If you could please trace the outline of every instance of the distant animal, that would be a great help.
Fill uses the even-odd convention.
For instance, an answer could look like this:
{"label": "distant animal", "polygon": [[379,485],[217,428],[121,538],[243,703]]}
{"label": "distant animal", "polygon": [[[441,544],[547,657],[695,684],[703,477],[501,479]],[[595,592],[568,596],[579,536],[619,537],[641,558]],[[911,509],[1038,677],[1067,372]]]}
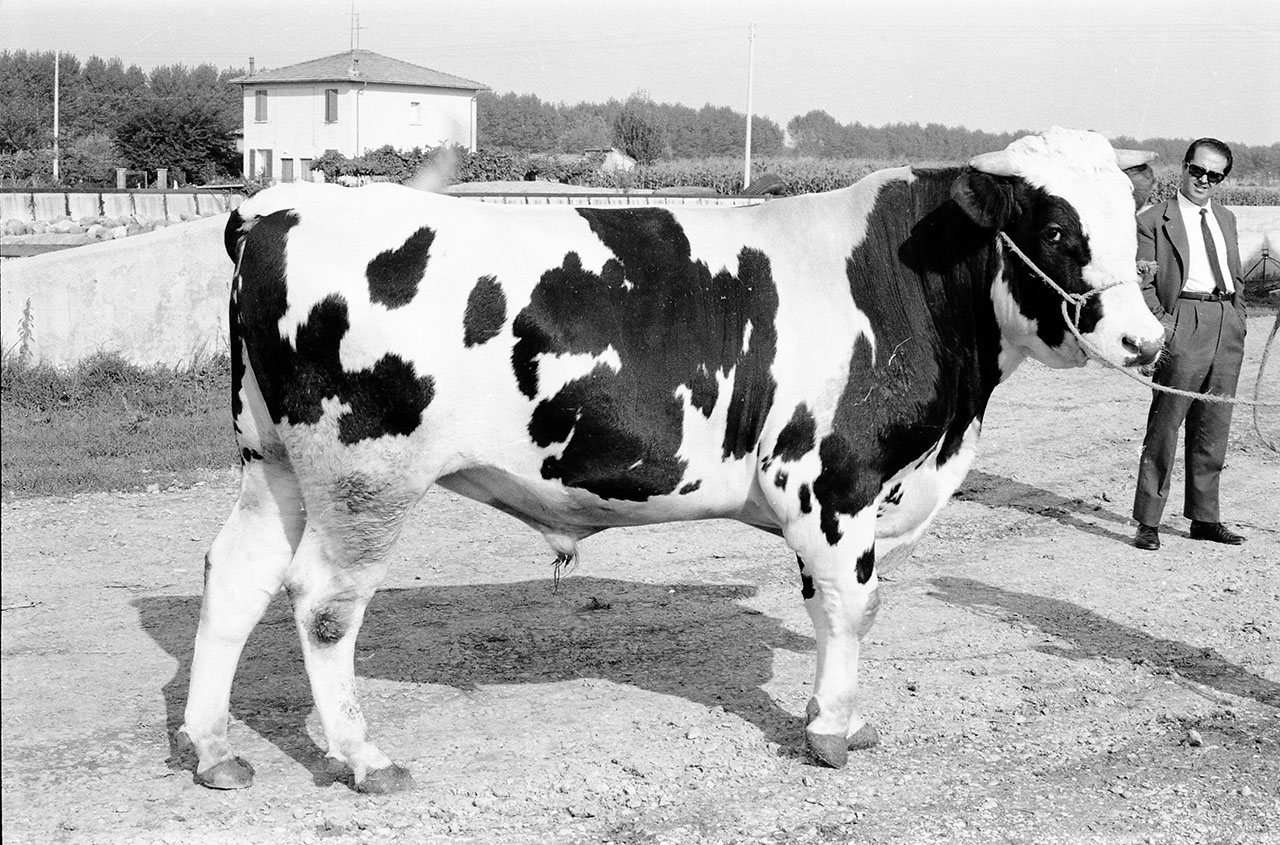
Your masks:
{"label": "distant animal", "polygon": [[[1090,353],[1129,368],[1148,365],[1161,349],[1162,328],[1141,300],[1135,264],[1134,202],[1123,168],[1148,154],[1115,150],[1098,134],[1054,128],[954,168],[881,170],[844,189],[735,208],[499,206],[382,185],[359,188],[288,183],[256,194],[229,217],[225,247],[236,264],[230,302],[233,419],[242,462],[240,497],[206,557],[205,587],[181,739],[196,751],[196,781],[216,789],[248,786],[253,772],[227,741],[228,700],[241,649],[271,598],[284,586],[290,596],[329,757],[350,768],[358,790],[385,793],[412,786],[412,776],[370,741],[356,695],[353,654],[364,611],[386,571],[389,552],[413,506],[434,483],[495,507],[541,531],[562,564],[574,559],[578,541],[606,528],[725,516],[782,536],[798,557],[800,590],[817,635],[816,686],[807,707],[806,742],[817,761],[836,767],[878,738],[856,705],[859,646],[879,608],[877,568],[909,550],[968,472],[991,391],[1028,355],[1053,367],[1082,366]],[[1087,353],[1063,319],[1060,296],[998,237],[1001,232],[1066,293],[1088,295],[1077,316]]]}

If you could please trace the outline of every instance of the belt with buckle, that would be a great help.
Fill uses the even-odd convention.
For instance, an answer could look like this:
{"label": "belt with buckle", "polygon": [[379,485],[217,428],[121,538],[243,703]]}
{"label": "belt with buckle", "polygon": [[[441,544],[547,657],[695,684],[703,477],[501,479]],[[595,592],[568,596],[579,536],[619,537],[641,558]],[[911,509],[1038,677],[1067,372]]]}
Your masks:
{"label": "belt with buckle", "polygon": [[1230,300],[1233,295],[1229,292],[1223,292],[1215,291],[1206,293],[1200,292],[1192,292],[1184,291],[1179,293],[1179,298],[1185,299],[1214,302]]}

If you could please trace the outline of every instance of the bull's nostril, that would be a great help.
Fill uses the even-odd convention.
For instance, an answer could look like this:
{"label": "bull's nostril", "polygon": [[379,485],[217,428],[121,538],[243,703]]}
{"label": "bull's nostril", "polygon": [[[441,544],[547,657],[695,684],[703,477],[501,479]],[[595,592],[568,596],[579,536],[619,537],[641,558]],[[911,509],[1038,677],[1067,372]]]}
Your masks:
{"label": "bull's nostril", "polygon": [[1122,343],[1124,350],[1132,356],[1130,360],[1133,365],[1140,366],[1147,366],[1156,360],[1163,346],[1163,340],[1152,340],[1136,339],[1131,336],[1123,336]]}

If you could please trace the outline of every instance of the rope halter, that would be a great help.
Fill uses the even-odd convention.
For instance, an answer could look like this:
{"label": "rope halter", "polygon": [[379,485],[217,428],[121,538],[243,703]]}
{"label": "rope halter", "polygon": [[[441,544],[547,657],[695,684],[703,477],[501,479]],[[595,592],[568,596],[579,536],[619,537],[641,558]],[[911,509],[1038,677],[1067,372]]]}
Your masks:
{"label": "rope halter", "polygon": [[[1093,358],[1154,390],[1175,394],[1203,401],[1260,407],[1280,407],[1280,401],[1259,401],[1257,389],[1252,401],[1233,397],[1182,390],[1161,385],[1112,361],[1085,338],[1078,328],[1084,305],[1089,299],[1113,287],[1131,282],[1119,281],[1081,293],[1072,293],[1065,290],[1040,269],[1014,242],[1005,232],[1001,231],[997,233],[1006,247],[1022,261],[1032,273],[1059,295],[1062,300],[1061,309],[1064,321],[1082,347]],[[1067,312],[1069,304],[1075,307],[1074,317]],[[1280,327],[1280,314],[1277,314],[1277,327]],[[1274,328],[1271,335],[1274,340],[1276,332]],[[1266,352],[1264,352],[1263,367],[1265,367]],[[1259,390],[1261,382],[1261,369],[1259,375]],[[1268,342],[1267,352],[1271,348]]]}

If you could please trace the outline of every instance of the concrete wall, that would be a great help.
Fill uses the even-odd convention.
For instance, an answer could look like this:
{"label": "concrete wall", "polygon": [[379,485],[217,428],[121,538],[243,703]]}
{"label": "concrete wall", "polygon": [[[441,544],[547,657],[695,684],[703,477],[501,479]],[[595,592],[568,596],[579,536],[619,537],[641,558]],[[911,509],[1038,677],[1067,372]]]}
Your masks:
{"label": "concrete wall", "polygon": [[[6,349],[16,344],[24,303],[30,298],[35,325],[35,355],[54,364],[69,364],[99,350],[116,350],[133,362],[175,364],[189,361],[193,353],[227,349],[227,301],[233,267],[224,250],[222,238],[227,216],[223,214],[123,239],[32,257],[5,261],[0,272],[0,336]],[[1280,207],[1235,207],[1245,269],[1255,262],[1265,244],[1274,258],[1280,258]],[[586,196],[572,198],[576,203],[594,199]],[[654,201],[674,199],[654,196]]]}
{"label": "concrete wall", "polygon": [[97,351],[116,351],[138,364],[189,362],[193,354],[227,349],[227,304],[233,267],[221,242],[228,215],[222,214],[119,240],[103,242],[39,256],[6,260],[0,267],[0,340],[6,350],[15,347],[25,303],[30,300],[34,324],[34,353],[37,359],[59,365],[71,364]]}
{"label": "concrete wall", "polygon": [[103,216],[119,219],[133,217],[140,221],[160,221],[179,222],[185,213],[188,217],[226,212],[235,209],[244,199],[242,194],[208,191],[48,192],[0,191],[0,224],[8,220],[51,222],[68,217],[74,220]]}

